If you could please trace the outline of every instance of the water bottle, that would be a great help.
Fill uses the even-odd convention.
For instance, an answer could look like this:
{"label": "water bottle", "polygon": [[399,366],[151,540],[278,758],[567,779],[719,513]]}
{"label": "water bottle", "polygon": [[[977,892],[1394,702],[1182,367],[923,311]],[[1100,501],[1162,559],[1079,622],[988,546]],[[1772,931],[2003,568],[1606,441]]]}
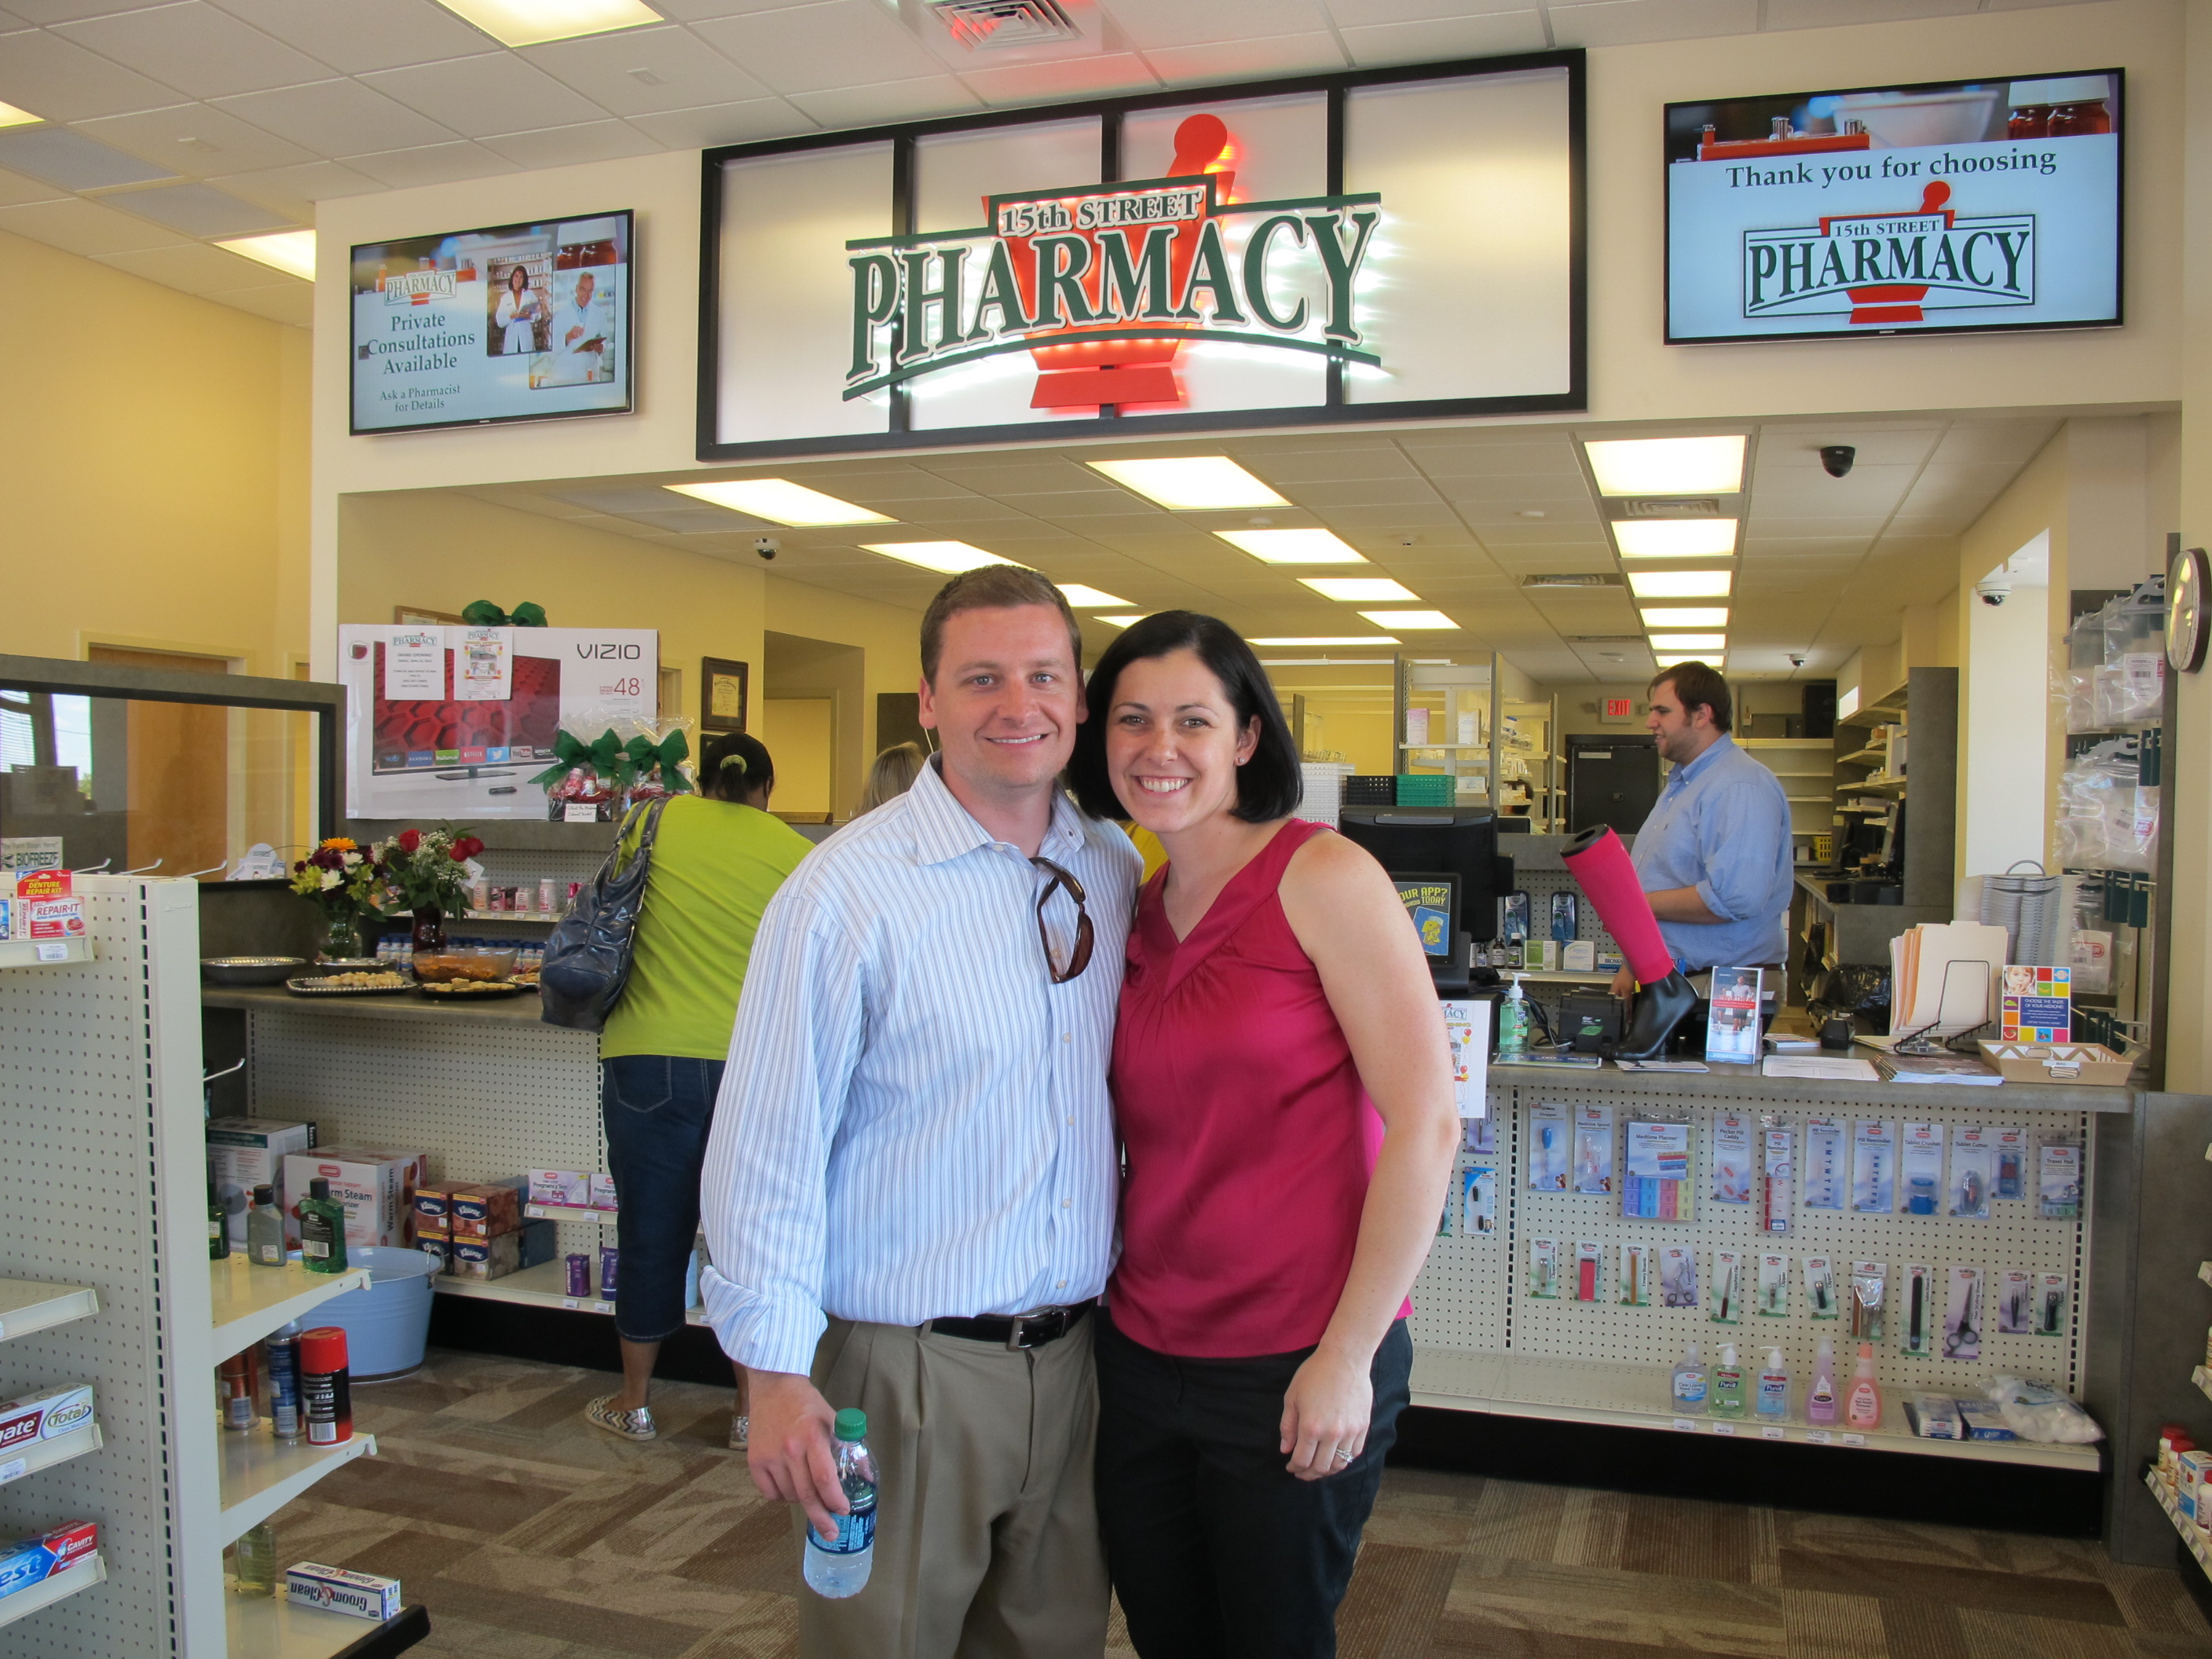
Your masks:
{"label": "water bottle", "polygon": [[872,1570],[878,1483],[878,1470],[865,1439],[867,1425],[865,1412],[848,1407],[836,1413],[835,1455],[839,1480],[850,1507],[849,1514],[832,1516],[837,1530],[835,1537],[827,1540],[811,1525],[806,1528],[802,1573],[808,1586],[823,1597],[840,1599],[855,1595],[865,1587]]}

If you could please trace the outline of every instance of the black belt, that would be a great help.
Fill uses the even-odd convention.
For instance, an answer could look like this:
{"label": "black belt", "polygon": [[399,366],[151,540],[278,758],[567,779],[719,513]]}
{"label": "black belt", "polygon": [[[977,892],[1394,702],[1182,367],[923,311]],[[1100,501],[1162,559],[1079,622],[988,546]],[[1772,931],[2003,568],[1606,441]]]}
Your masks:
{"label": "black belt", "polygon": [[925,1322],[924,1332],[1000,1345],[1012,1352],[1042,1346],[1068,1334],[1095,1309],[1095,1301],[1069,1306],[1048,1309],[1015,1316],[998,1316],[939,1318]]}

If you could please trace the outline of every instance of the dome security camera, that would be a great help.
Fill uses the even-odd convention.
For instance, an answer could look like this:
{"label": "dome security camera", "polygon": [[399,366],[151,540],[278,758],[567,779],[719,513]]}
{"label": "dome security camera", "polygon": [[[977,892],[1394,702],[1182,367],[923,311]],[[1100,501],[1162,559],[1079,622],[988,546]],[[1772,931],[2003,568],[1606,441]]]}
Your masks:
{"label": "dome security camera", "polygon": [[1794,668],[1802,668],[1808,659],[1805,653],[1791,653],[1789,656],[1789,660]]}
{"label": "dome security camera", "polygon": [[1847,445],[1823,446],[1819,451],[1823,468],[1831,476],[1840,479],[1851,471],[1856,457],[1856,447]]}
{"label": "dome security camera", "polygon": [[766,536],[756,538],[754,544],[754,550],[758,557],[764,561],[774,561],[778,556],[781,545],[775,538]]}
{"label": "dome security camera", "polygon": [[1975,592],[1983,604],[1993,607],[2002,605],[2012,590],[2011,579],[2000,570],[1976,583]]}

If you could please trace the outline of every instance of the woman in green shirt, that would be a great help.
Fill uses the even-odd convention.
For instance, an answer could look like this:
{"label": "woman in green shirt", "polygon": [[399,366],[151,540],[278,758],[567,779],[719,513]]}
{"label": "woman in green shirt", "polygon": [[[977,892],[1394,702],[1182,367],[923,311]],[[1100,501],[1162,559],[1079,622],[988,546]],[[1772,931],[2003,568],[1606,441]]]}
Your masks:
{"label": "woman in green shirt", "polygon": [[[617,1188],[619,1275],[615,1317],[625,1377],[621,1392],[592,1400],[585,1413],[593,1425],[632,1441],[657,1437],[648,1403],[650,1381],[661,1342],[684,1326],[686,1278],[697,1227],[700,1175],[752,940],[768,902],[811,844],[765,810],[775,781],[772,757],[756,738],[730,733],[706,744],[699,767],[700,795],[674,797],[663,810],[635,941],[631,975],[602,1033],[602,1103],[609,1166]],[[740,1369],[730,1444],[745,1443],[745,1381]]]}

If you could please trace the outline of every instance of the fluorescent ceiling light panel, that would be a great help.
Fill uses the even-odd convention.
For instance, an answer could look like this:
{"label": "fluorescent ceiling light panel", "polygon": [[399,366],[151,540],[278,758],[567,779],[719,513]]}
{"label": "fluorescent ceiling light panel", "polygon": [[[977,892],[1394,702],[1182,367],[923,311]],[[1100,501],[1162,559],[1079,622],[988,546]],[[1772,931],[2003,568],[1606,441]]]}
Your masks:
{"label": "fluorescent ceiling light panel", "polygon": [[1343,602],[1417,601],[1419,596],[1389,578],[1304,578],[1300,582],[1324,597]]}
{"label": "fluorescent ceiling light panel", "polygon": [[1260,647],[1282,647],[1343,646],[1368,646],[1393,645],[1400,643],[1396,639],[1383,635],[1360,635],[1302,636],[1276,636],[1250,639],[1247,643]]}
{"label": "fluorescent ceiling light panel", "polygon": [[217,245],[246,258],[308,282],[315,280],[316,233],[310,229],[283,232],[222,241]]}
{"label": "fluorescent ceiling light panel", "polygon": [[1360,614],[1367,620],[1382,628],[1406,630],[1456,630],[1460,625],[1440,611],[1432,610],[1405,610],[1401,611],[1363,611]]}
{"label": "fluorescent ceiling light panel", "polygon": [[1056,585],[1071,606],[1078,608],[1092,608],[1103,606],[1127,607],[1131,602],[1081,583],[1060,583]]}
{"label": "fluorescent ceiling light panel", "polygon": [[1629,586],[1636,599],[1722,598],[1729,595],[1734,573],[1729,570],[1698,570],[1634,569],[1627,573]]}
{"label": "fluorescent ceiling light panel", "polygon": [[1091,461],[1092,468],[1168,508],[1177,510],[1228,510],[1289,506],[1287,500],[1225,456]]}
{"label": "fluorescent ceiling light panel", "polygon": [[1738,520],[1731,519],[1649,520],[1615,522],[1612,526],[1621,558],[1668,558],[1729,556],[1735,551]]}
{"label": "fluorescent ceiling light panel", "polygon": [[1642,608],[1639,613],[1646,629],[1661,629],[1677,628],[1690,629],[1726,627],[1730,613],[1727,606],[1711,607]]}
{"label": "fluorescent ceiling light panel", "polygon": [[755,479],[694,484],[669,485],[665,488],[726,508],[777,523],[797,527],[891,523],[890,518],[783,479]]}
{"label": "fluorescent ceiling light panel", "polygon": [[510,48],[610,32],[665,21],[662,15],[639,0],[438,0],[446,8]]}
{"label": "fluorescent ceiling light panel", "polygon": [[1607,496],[1734,494],[1741,489],[1746,440],[1741,434],[1714,437],[1589,441],[1583,445],[1601,494]]}
{"label": "fluorescent ceiling light panel", "polygon": [[1650,643],[1655,652],[1667,651],[1695,653],[1706,651],[1721,652],[1726,649],[1726,635],[1718,633],[1703,634],[1678,633],[1651,635]]}
{"label": "fluorescent ceiling light panel", "polygon": [[1145,612],[1114,615],[1102,614],[1091,618],[1124,629],[1144,619]]}
{"label": "fluorescent ceiling light panel", "polygon": [[1218,531],[1213,533],[1262,562],[1273,564],[1314,564],[1365,562],[1364,556],[1327,529],[1307,528]]}
{"label": "fluorescent ceiling light panel", "polygon": [[1721,659],[1722,653],[1681,653],[1655,654],[1655,661],[1661,669],[1674,667],[1686,662],[1697,661],[1710,664]]}
{"label": "fluorescent ceiling light panel", "polygon": [[0,102],[0,127],[14,126],[37,124],[45,118],[10,105]]}
{"label": "fluorescent ceiling light panel", "polygon": [[926,541],[907,543],[861,544],[865,550],[937,572],[956,574],[992,565],[1010,564],[1013,562],[959,541]]}

